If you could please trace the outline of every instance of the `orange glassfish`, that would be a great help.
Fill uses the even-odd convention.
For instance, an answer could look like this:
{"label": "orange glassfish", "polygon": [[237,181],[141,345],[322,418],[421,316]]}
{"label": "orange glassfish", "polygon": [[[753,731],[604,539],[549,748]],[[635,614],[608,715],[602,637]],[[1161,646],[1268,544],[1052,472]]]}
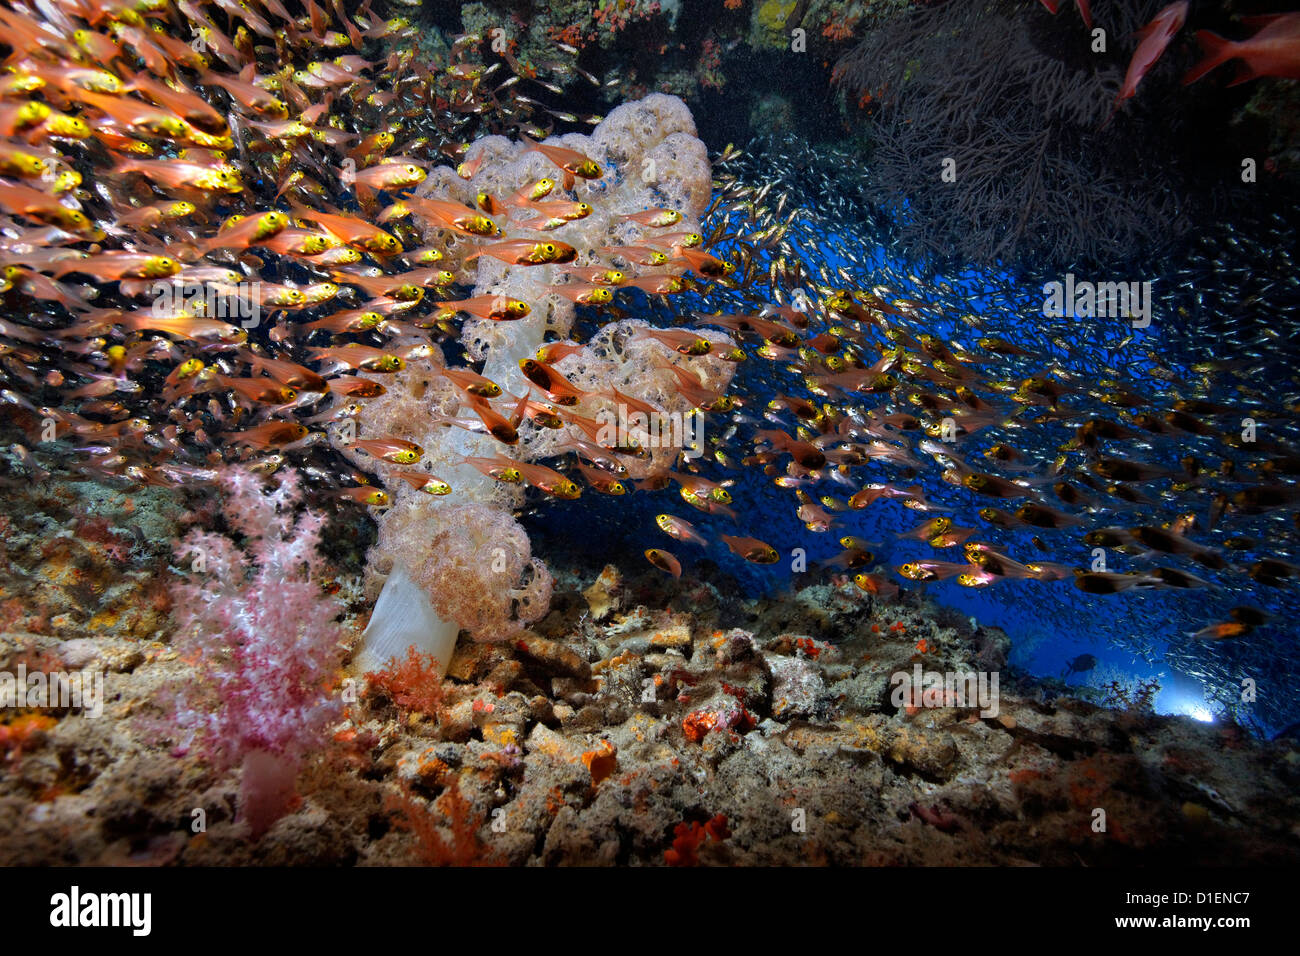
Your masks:
{"label": "orange glassfish", "polygon": [[699,378],[687,369],[671,364],[662,364],[656,363],[658,367],[665,369],[678,380],[677,390],[680,395],[692,403],[694,407],[709,410],[724,411],[729,409],[729,400],[718,391],[705,388]]}
{"label": "orange glassfish", "polygon": [[107,251],[81,258],[60,262],[51,270],[54,277],[59,278],[73,272],[89,275],[100,281],[114,281],[131,278],[146,279],[159,279],[174,275],[182,270],[181,264],[174,259],[163,255],[122,251]]}
{"label": "orange glassfish", "polygon": [[514,465],[527,483],[553,497],[569,500],[579,498],[582,492],[578,485],[566,476],[545,466],[515,462]]}
{"label": "orange glassfish", "polygon": [[453,489],[448,483],[427,472],[417,471],[396,470],[390,474],[406,482],[412,487],[421,492],[435,496],[443,496],[449,494]]}
{"label": "orange glassfish", "polygon": [[681,213],[676,210],[661,208],[655,208],[623,215],[622,218],[648,227],[659,228],[675,225],[681,221]]}
{"label": "orange glassfish", "polygon": [[680,540],[689,541],[707,547],[707,539],[700,535],[691,524],[683,519],[667,514],[659,514],[655,519],[657,526],[666,533]]}
{"label": "orange glassfish", "polygon": [[1086,593],[1099,594],[1114,594],[1134,588],[1146,588],[1159,586],[1162,582],[1157,577],[1139,574],[1128,574],[1109,572],[1090,572],[1082,573],[1076,572],[1074,579],[1075,586]]}
{"label": "orange glassfish", "polygon": [[410,465],[419,462],[423,456],[423,449],[416,443],[397,438],[388,437],[379,439],[356,439],[346,447],[359,449],[369,455],[396,464]]}
{"label": "orange glassfish", "polygon": [[298,394],[296,390],[288,386],[278,385],[272,380],[264,378],[233,378],[218,374],[214,378],[214,382],[221,387],[232,389],[251,401],[275,405],[285,405],[294,401]]}
{"label": "orange glassfish", "polygon": [[688,329],[667,329],[641,328],[634,332],[633,338],[651,338],[684,355],[699,356],[707,354],[711,351],[713,343],[696,332]]}
{"label": "orange glassfish", "polygon": [[381,489],[365,486],[336,489],[332,492],[336,497],[343,498],[371,507],[385,507],[391,504],[390,496]]}
{"label": "orange glassfish", "polygon": [[143,160],[128,158],[120,161],[111,171],[115,174],[140,173],[150,180],[167,188],[186,188],[211,192],[240,193],[244,188],[238,172],[224,163],[204,164],[174,160]]}
{"label": "orange glassfish", "polygon": [[955,581],[960,586],[970,588],[982,588],[990,586],[1001,580],[999,576],[990,572],[981,570],[971,570],[957,575]]}
{"label": "orange glassfish", "polygon": [[488,295],[475,296],[469,299],[433,303],[441,308],[464,312],[481,319],[496,321],[507,321],[523,319],[531,312],[531,308],[527,303],[500,295]]}
{"label": "orange glassfish", "polygon": [[1014,513],[1016,518],[1023,523],[1037,527],[1058,529],[1072,526],[1076,526],[1084,523],[1080,518],[1037,503],[1032,502],[1021,506]]}
{"label": "orange glassfish", "polygon": [[[590,442],[568,436],[558,448],[562,450],[572,450],[584,460],[591,463],[601,470],[616,475],[621,478],[626,478],[628,474],[627,467],[619,460],[617,456],[608,452],[603,448]],[[644,487],[644,482],[636,487]]]}
{"label": "orange glassfish", "polygon": [[607,286],[591,284],[569,283],[564,285],[549,285],[545,287],[546,291],[560,296],[578,304],[599,306],[609,304],[614,299],[614,291]]}
{"label": "orange glassfish", "polygon": [[938,561],[917,561],[903,564],[896,569],[898,574],[910,580],[921,582],[939,581],[963,573],[981,573],[981,568],[967,563],[958,563]]}
{"label": "orange glassfish", "polygon": [[586,465],[581,461],[577,461],[576,466],[587,482],[599,492],[612,495],[623,495],[627,493],[627,487],[613,474],[603,469]]}
{"label": "orange glassfish", "polygon": [[1248,633],[1252,629],[1249,625],[1239,621],[1228,621],[1209,625],[1196,632],[1188,632],[1188,636],[1199,639],[1218,641],[1242,636]]}
{"label": "orange glassfish", "polygon": [[427,197],[419,197],[411,196],[404,201],[411,209],[433,220],[441,227],[467,235],[483,237],[494,237],[502,235],[502,230],[493,220],[474,209],[455,202]]}
{"label": "orange glassfish", "polygon": [[747,561],[758,564],[773,564],[779,560],[779,554],[776,549],[764,542],[755,538],[720,534],[720,539],[725,542],[730,550],[738,556]]}
{"label": "orange glassfish", "polygon": [[153,229],[162,224],[187,217],[196,213],[196,208],[194,204],[185,200],[173,200],[154,203],[127,211],[118,216],[117,225],[133,229]]}
{"label": "orange glassfish", "polygon": [[149,30],[125,22],[125,18],[119,19],[115,18],[112,27],[114,36],[133,49],[149,70],[159,77],[176,78],[176,64],[198,71],[206,70],[210,64],[209,57],[193,48],[190,41],[170,36],[161,31]]}
{"label": "orange glassfish", "polygon": [[[25,178],[33,178],[47,175],[51,162],[57,162],[56,156],[33,152],[0,141],[0,172],[7,175]],[[22,122],[20,116],[25,106],[44,106],[35,101],[30,101],[26,104],[13,104],[7,107],[0,103],[0,135],[11,135],[15,122]]]}
{"label": "orange glassfish", "polygon": [[814,471],[825,466],[827,462],[826,453],[812,443],[795,439],[781,430],[757,430],[754,437],[755,443],[764,442],[771,443],[774,448],[790,454],[801,467]]}
{"label": "orange glassfish", "polygon": [[704,313],[694,313],[697,321],[704,324],[717,325],[737,331],[755,331],[769,343],[784,348],[798,348],[801,341],[796,331],[784,323],[750,315],[739,314],[723,315],[711,315]]}
{"label": "orange glassfish", "polygon": [[524,414],[527,420],[540,427],[555,430],[564,428],[564,421],[555,406],[529,399],[524,406]]}
{"label": "orange glassfish", "polygon": [[500,216],[508,210],[493,196],[489,193],[485,192],[479,192],[476,197],[476,203],[478,207],[489,216]]}
{"label": "orange glassfish", "polygon": [[823,562],[825,567],[834,567],[848,569],[860,568],[869,565],[874,559],[874,555],[871,551],[857,548],[848,548],[833,558]]}
{"label": "orange glassfish", "polygon": [[976,542],[971,542],[964,545],[964,553],[969,562],[981,570],[1002,577],[1021,579],[1034,579],[1038,575],[1026,566],[995,550],[987,544]]}
{"label": "orange glassfish", "polygon": [[213,134],[219,135],[228,134],[229,130],[225,117],[204,100],[182,83],[174,80],[175,86],[162,83],[143,73],[133,75],[125,74],[128,81],[127,89],[141,92],[156,103],[166,107],[187,123]]}
{"label": "orange glassfish", "polygon": [[494,398],[502,395],[502,389],[498,384],[467,368],[437,367],[435,371],[465,393],[482,398]]}
{"label": "orange glassfish", "polygon": [[813,503],[801,489],[797,493],[800,497],[801,503],[796,512],[797,517],[802,521],[809,530],[815,533],[821,533],[829,531],[835,521],[832,515],[822,508]]}
{"label": "orange glassfish", "polygon": [[462,464],[470,465],[489,478],[506,483],[517,484],[523,481],[522,473],[518,469],[516,461],[498,456],[491,457],[466,457],[461,460]]}
{"label": "orange glassfish", "polygon": [[[526,205],[523,209],[535,211],[543,218],[558,218],[567,221],[574,221],[583,219],[591,215],[593,208],[589,203],[582,201],[557,200],[548,202],[532,202]],[[521,224],[527,225],[527,222]]]}
{"label": "orange glassfish", "polygon": [[671,233],[659,233],[643,237],[639,240],[641,244],[653,246],[658,249],[667,249],[674,255],[683,249],[700,247],[704,240],[700,233],[681,231]]}
{"label": "orange glassfish", "polygon": [[1067,580],[1075,573],[1070,566],[1052,562],[1029,562],[1024,565],[1033,574],[1033,579],[1041,581],[1054,581]]}
{"label": "orange glassfish", "polygon": [[706,479],[701,476],[687,474],[669,470],[668,476],[680,484],[684,498],[688,491],[693,495],[725,504],[731,503],[732,499],[723,484]]}
{"label": "orange glassfish", "polygon": [[321,231],[308,230],[296,227],[288,227],[279,231],[274,235],[258,241],[260,246],[279,255],[300,256],[316,256],[333,248],[340,248],[342,242],[332,235]]}
{"label": "orange glassfish", "polygon": [[486,255],[514,265],[538,265],[571,262],[577,257],[577,249],[571,245],[554,240],[538,241],[523,239],[515,239],[482,247],[464,258],[467,263],[481,256]]}
{"label": "orange glassfish", "polygon": [[901,589],[893,582],[878,574],[860,572],[854,576],[853,581],[857,587],[866,592],[888,600],[897,596]]}
{"label": "orange glassfish", "polygon": [[382,326],[385,320],[381,314],[375,311],[364,309],[357,309],[338,312],[315,321],[296,326],[293,331],[309,331],[319,329],[335,333],[354,331],[368,331]]}
{"label": "orange glassfish", "polygon": [[360,161],[380,155],[396,142],[393,133],[387,130],[378,130],[363,138],[349,153],[351,158]]}
{"label": "orange glassfish", "polygon": [[682,569],[680,562],[674,555],[664,549],[651,548],[644,552],[646,559],[655,567],[670,574],[675,578],[680,578]]}
{"label": "orange glassfish", "polygon": [[82,91],[76,94],[77,99],[94,110],[109,117],[128,132],[166,137],[175,140],[185,138],[194,129],[168,108],[158,108],[129,96],[110,96]]}
{"label": "orange glassfish", "polygon": [[1029,496],[1034,493],[1027,487],[994,475],[978,473],[970,473],[962,477],[960,482],[964,487],[981,494],[1004,499]]}
{"label": "orange glassfish", "polygon": [[319,212],[291,202],[291,208],[298,218],[312,220],[345,243],[360,246],[375,255],[386,256],[400,254],[403,250],[401,243],[389,233],[362,220],[347,216]]}
{"label": "orange glassfish", "polygon": [[245,217],[233,217],[225,223],[215,236],[200,243],[200,249],[205,254],[216,249],[227,248],[243,249],[254,243],[260,243],[275,236],[289,226],[288,216],[281,211],[272,211]]}
{"label": "orange glassfish", "polygon": [[307,353],[309,360],[332,362],[335,368],[365,369],[370,371],[390,373],[402,370],[405,366],[404,360],[383,349],[356,343],[352,343],[345,346],[321,348],[308,348]]}
{"label": "orange glassfish", "polygon": [[105,234],[82,211],[65,206],[56,198],[39,190],[21,184],[0,184],[0,207],[7,212],[54,225],[95,241],[105,239]]}
{"label": "orange glassfish", "polygon": [[39,272],[23,269],[17,266],[9,266],[3,272],[4,289],[14,288],[36,299],[57,302],[71,311],[82,312],[93,310],[93,306],[69,287]]}
{"label": "orange glassfish", "polygon": [[355,376],[339,375],[326,380],[322,379],[325,383],[325,387],[332,393],[341,397],[372,398],[382,396],[388,390],[381,383]]}
{"label": "orange glassfish", "polygon": [[580,389],[546,363],[533,359],[520,359],[519,366],[525,377],[534,385],[548,394],[555,403],[563,405],[573,405],[588,393]]}
{"label": "orange glassfish", "polygon": [[184,338],[205,339],[217,339],[229,343],[241,343],[246,340],[247,334],[243,329],[221,321],[185,314],[155,314],[150,308],[129,313],[112,310],[99,313],[85,324],[69,330],[81,335],[91,328],[100,327],[106,321],[134,331],[161,331]]}
{"label": "orange glassfish", "polygon": [[294,422],[271,421],[239,431],[225,433],[224,437],[236,444],[246,444],[256,448],[278,447],[295,443],[308,435],[310,431],[304,425]]}
{"label": "orange glassfish", "polygon": [[466,180],[472,179],[479,169],[486,158],[486,154],[480,154],[472,160],[466,161],[457,166],[456,171],[457,175]]}
{"label": "orange glassfish", "polygon": [[356,286],[362,289],[370,296],[381,296],[406,301],[419,301],[423,296],[425,282],[431,282],[443,286],[454,280],[454,275],[443,270],[424,270],[393,275],[368,276],[349,271],[334,270],[331,275],[341,283]]}
{"label": "orange glassfish", "polygon": [[330,386],[326,379],[310,369],[286,360],[270,358],[262,355],[250,354],[245,357],[255,370],[266,374],[281,384],[302,390],[324,393]]}
{"label": "orange glassfish", "polygon": [[563,272],[566,277],[575,277],[591,283],[618,286],[627,281],[628,277],[623,271],[609,266],[599,265],[584,267],[570,267]]}
{"label": "orange glassfish", "polygon": [[515,193],[507,200],[507,204],[528,208],[530,203],[534,203],[550,194],[556,186],[556,182],[549,178],[541,178],[523,187]]}
{"label": "orange glassfish", "polygon": [[645,246],[608,246],[600,250],[607,255],[622,258],[631,263],[650,266],[661,266],[669,261],[669,256],[664,252]]}
{"label": "orange glassfish", "polygon": [[175,387],[184,381],[192,378],[205,369],[205,364],[201,359],[191,357],[179,363],[165,379],[164,385],[169,388]]}
{"label": "orange glassfish", "polygon": [[494,410],[488,400],[472,395],[468,395],[468,403],[490,435],[505,444],[514,445],[519,439],[517,428],[522,419],[528,400],[526,391],[516,406],[511,419],[507,419]]}
{"label": "orange glassfish", "polygon": [[624,393],[612,386],[608,389],[596,393],[608,398],[617,404],[650,417],[664,414],[663,410],[650,403],[642,401]]}
{"label": "orange glassfish", "polygon": [[567,224],[570,220],[559,218],[538,218],[518,223],[519,228],[535,231],[551,231],[562,227]]}
{"label": "orange glassfish", "polygon": [[539,361],[553,365],[567,357],[583,350],[586,346],[576,342],[564,340],[545,344],[539,348],[535,358]]}
{"label": "orange glassfish", "polygon": [[283,102],[254,82],[254,65],[249,63],[237,78],[228,75],[218,74],[206,71],[200,75],[199,82],[205,85],[213,85],[221,87],[236,101],[257,113],[283,119],[287,118],[288,110]]}
{"label": "orange glassfish", "polygon": [[427,174],[424,169],[413,163],[385,163],[354,172],[351,178],[356,185],[365,189],[395,191],[417,185],[425,180]]}
{"label": "orange glassfish", "polygon": [[597,163],[578,151],[537,142],[526,136],[521,137],[528,147],[527,152],[539,152],[565,172],[564,185],[565,190],[572,189],[575,183],[575,176],[587,179],[599,179],[603,174],[603,170]]}
{"label": "orange glassfish", "polygon": [[685,286],[681,277],[668,274],[646,274],[640,276],[626,278],[625,283],[646,293],[667,295],[681,292]]}

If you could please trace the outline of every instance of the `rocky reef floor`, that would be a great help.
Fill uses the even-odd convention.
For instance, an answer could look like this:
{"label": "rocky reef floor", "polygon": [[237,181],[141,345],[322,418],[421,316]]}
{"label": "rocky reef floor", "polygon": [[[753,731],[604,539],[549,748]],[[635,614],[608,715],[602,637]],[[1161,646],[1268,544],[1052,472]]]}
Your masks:
{"label": "rocky reef floor", "polygon": [[[1292,741],[1258,741],[1236,728],[1100,706],[1007,667],[1007,636],[908,594],[890,604],[835,578],[765,599],[740,599],[709,582],[674,580],[654,570],[583,572],[556,568],[551,612],[533,628],[502,644],[460,642],[443,683],[413,660],[369,680],[340,678],[340,692],[356,689],[329,741],[303,764],[291,810],[255,841],[237,812],[238,771],[217,772],[155,731],[166,689],[193,674],[168,643],[167,524],[182,512],[162,491],[136,495],[55,483],[10,489],[0,590],[0,671],[97,669],[105,674],[105,703],[98,719],[69,708],[5,709],[0,721],[0,857],[6,865],[315,865],[1130,865],[1293,864],[1300,861],[1300,761]],[[914,706],[899,705],[893,675],[997,673],[996,708],[937,691]]]}

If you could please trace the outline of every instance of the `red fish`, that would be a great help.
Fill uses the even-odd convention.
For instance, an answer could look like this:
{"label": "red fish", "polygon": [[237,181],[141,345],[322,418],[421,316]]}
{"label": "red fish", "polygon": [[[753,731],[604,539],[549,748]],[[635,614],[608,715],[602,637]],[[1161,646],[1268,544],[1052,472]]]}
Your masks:
{"label": "red fish", "polygon": [[1245,66],[1228,85],[1236,85],[1249,80],[1265,76],[1300,79],[1300,11],[1274,15],[1242,18],[1244,24],[1262,27],[1253,36],[1241,41],[1229,41],[1209,31],[1197,31],[1197,37],[1207,55],[1189,71],[1183,79],[1184,85],[1193,82],[1218,66],[1232,59],[1241,59]]}
{"label": "red fish", "polygon": [[298,423],[273,420],[241,431],[227,432],[224,436],[236,444],[244,444],[256,448],[278,447],[294,443],[305,437],[310,432],[306,427]]}
{"label": "red fish", "polygon": [[679,560],[669,552],[662,549],[651,548],[644,552],[646,558],[652,565],[676,578],[681,578],[681,565]]}
{"label": "red fish", "polygon": [[720,538],[733,553],[747,561],[759,564],[771,564],[779,560],[779,553],[768,544],[758,539],[748,537],[719,534]]}
{"label": "red fish", "polygon": [[[1090,0],[1076,0],[1076,4],[1084,23],[1087,28],[1091,29],[1092,25],[1090,6]],[[1039,0],[1047,10],[1054,15],[1058,12],[1060,5],[1060,0]]]}
{"label": "red fish", "polygon": [[524,152],[539,152],[564,171],[564,189],[571,190],[575,183],[575,176],[585,179],[597,179],[602,177],[603,171],[599,164],[580,152],[562,147],[537,142],[524,135],[520,137],[529,148]]}
{"label": "red fish", "polygon": [[1112,108],[1112,116],[1123,101],[1134,96],[1140,82],[1160,58],[1173,38],[1185,22],[1188,10],[1188,0],[1180,0],[1161,9],[1151,21],[1138,32],[1140,42],[1131,60],[1121,88],[1117,95]]}

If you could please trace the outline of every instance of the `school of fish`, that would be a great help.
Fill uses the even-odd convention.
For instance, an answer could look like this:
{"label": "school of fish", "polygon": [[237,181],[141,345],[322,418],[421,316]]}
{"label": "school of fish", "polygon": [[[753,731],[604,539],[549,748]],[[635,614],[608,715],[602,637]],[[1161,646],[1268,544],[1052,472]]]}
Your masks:
{"label": "school of fish", "polygon": [[[575,248],[547,234],[592,212],[573,189],[606,173],[583,153],[547,144],[545,123],[595,124],[519,93],[526,84],[561,91],[508,53],[486,66],[484,37],[457,37],[446,63],[422,63],[403,42],[414,30],[403,17],[381,20],[365,2],[358,13],[298,0],[6,0],[0,11],[6,71],[0,78],[0,400],[30,439],[14,451],[39,475],[57,450],[88,477],[164,486],[204,483],[222,463],[240,461],[264,472],[298,466],[331,496],[375,508],[389,495],[330,451],[322,432],[383,392],[382,377],[455,341],[462,316],[505,322],[524,318],[539,303],[464,294],[444,255],[447,235],[515,268],[573,263]],[[1171,368],[1152,350],[1134,356],[1134,335],[1122,321],[1081,333],[979,313],[939,279],[892,286],[806,224],[811,215],[785,192],[751,182],[755,159],[730,146],[720,157],[705,235],[675,229],[680,213],[661,207],[633,214],[643,239],[601,251],[597,265],[573,266],[549,292],[581,304],[585,326],[656,315],[667,328],[647,331],[669,355],[700,356],[714,347],[700,330],[724,330],[742,345],[723,357],[746,366],[730,395],[704,389],[686,365],[666,365],[709,423],[707,455],[635,482],[621,480],[637,447],[603,447],[570,407],[580,392],[553,366],[580,343],[556,340],[520,366],[533,391],[511,396],[470,366],[438,366],[500,453],[466,461],[487,475],[560,499],[672,488],[697,515],[745,527],[762,521],[731,496],[740,475],[758,473],[784,492],[803,527],[841,542],[827,566],[847,572],[862,591],[888,599],[906,582],[953,580],[971,589],[1022,581],[1058,582],[1094,596],[1148,590],[1290,588],[1299,574],[1300,444],[1294,374],[1258,381],[1269,359],[1238,340],[1239,352]],[[479,195],[476,207],[412,193],[435,164],[460,161],[474,135],[511,133],[553,163],[555,173],[509,196]],[[918,523],[899,536],[934,554],[882,569],[872,542],[837,532],[858,511],[903,507]],[[419,466],[419,445],[381,435],[357,444],[375,459],[410,468],[399,477],[433,496],[453,489]],[[568,429],[588,451],[544,466],[512,458],[521,428]],[[1244,602],[1195,634],[1209,641],[1243,637],[1271,615]],[[717,533],[717,541],[743,562],[775,564],[783,551],[754,535]],[[676,547],[711,547],[708,535],[679,513],[655,519]],[[213,312],[212,303],[247,295],[255,288],[256,325]],[[684,562],[662,541],[644,551],[651,565],[680,576]],[[1037,553],[1007,553],[1005,531],[1026,530]],[[1113,359],[1101,365],[1070,345],[1077,333]],[[1293,290],[1294,262],[1276,268]]]}

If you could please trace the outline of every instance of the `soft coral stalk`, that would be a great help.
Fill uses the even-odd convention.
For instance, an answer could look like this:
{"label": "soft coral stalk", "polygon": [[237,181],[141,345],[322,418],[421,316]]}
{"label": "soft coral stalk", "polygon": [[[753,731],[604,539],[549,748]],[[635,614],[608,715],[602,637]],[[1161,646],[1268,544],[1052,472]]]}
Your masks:
{"label": "soft coral stalk", "polygon": [[340,717],[341,701],[329,690],[338,671],[345,633],[338,620],[343,605],[322,592],[323,561],[318,549],[324,519],[308,511],[297,515],[302,496],[296,472],[286,472],[268,492],[259,478],[246,470],[232,469],[223,474],[225,524],[243,539],[242,547],[230,536],[194,529],[182,541],[175,552],[181,560],[190,558],[192,571],[172,587],[178,630],[174,643],[180,656],[196,665],[196,679],[179,691],[175,719],[185,750],[192,745],[218,769],[242,765],[239,811],[256,838],[284,813],[293,797],[293,783],[303,755],[327,741],[329,725]]}

